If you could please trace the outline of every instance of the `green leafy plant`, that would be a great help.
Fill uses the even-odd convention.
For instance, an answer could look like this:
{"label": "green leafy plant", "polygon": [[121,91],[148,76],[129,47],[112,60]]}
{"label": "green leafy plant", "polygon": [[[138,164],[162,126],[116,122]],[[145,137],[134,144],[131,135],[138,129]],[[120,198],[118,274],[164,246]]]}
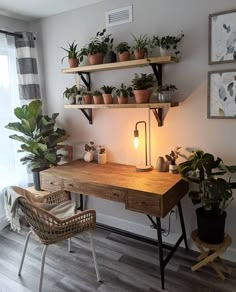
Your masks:
{"label": "green leafy plant", "polygon": [[170,162],[171,165],[176,165],[176,161],[179,156],[181,147],[176,147],[172,150],[171,151],[169,155],[165,155],[166,159]]}
{"label": "green leafy plant", "polygon": [[95,151],[96,150],[95,143],[93,141],[89,141],[91,142],[85,144],[85,150],[86,152]]}
{"label": "green leafy plant", "polygon": [[84,56],[92,55],[98,53],[106,54],[109,49],[112,49],[113,45],[113,38],[111,38],[111,34],[106,34],[106,29],[103,29],[100,33],[100,31],[97,32],[95,37],[91,38],[90,42],[81,49],[79,53],[79,59],[82,63]]}
{"label": "green leafy plant", "polygon": [[120,88],[116,89],[116,91],[115,91],[118,96],[123,96],[125,98],[129,98],[127,97],[132,96],[132,87],[128,86],[130,87],[128,87],[123,83],[122,82]]}
{"label": "green leafy plant", "polygon": [[91,96],[94,94],[90,91],[86,90],[81,90],[81,95],[83,96],[87,95]]}
{"label": "green leafy plant", "polygon": [[67,99],[72,95],[76,96],[78,92],[77,87],[75,84],[74,86],[67,88],[66,89],[63,93],[63,97],[64,95]]}
{"label": "green leafy plant", "polygon": [[144,90],[149,88],[153,86],[154,82],[153,74],[151,74],[141,73],[140,75],[136,73],[135,72],[135,76],[131,82],[132,86],[134,90]]}
{"label": "green leafy plant", "polygon": [[104,93],[107,94],[112,94],[116,88],[112,86],[108,86],[104,85],[101,87],[101,91],[102,89]]}
{"label": "green leafy plant", "polygon": [[77,46],[78,46],[75,42],[74,40],[71,44],[69,42],[68,44],[69,48],[68,49],[61,47],[61,49],[62,49],[68,53],[68,55],[62,58],[61,62],[62,64],[65,58],[72,59],[78,59],[79,55],[79,51],[77,50]]}
{"label": "green leafy plant", "polygon": [[19,160],[24,164],[28,165],[33,171],[37,171],[48,168],[54,165],[57,165],[61,158],[61,155],[57,153],[57,149],[58,143],[63,142],[68,136],[65,130],[58,128],[55,129],[56,119],[59,114],[55,113],[50,117],[47,115],[41,115],[42,107],[42,102],[38,100],[33,101],[28,105],[24,105],[20,107],[15,108],[14,113],[16,117],[21,121],[17,122],[10,123],[4,127],[8,129],[22,133],[24,135],[10,135],[9,138],[13,139],[22,143],[18,152],[25,152],[28,154]]}
{"label": "green leafy plant", "polygon": [[147,34],[142,35],[141,33],[139,36],[134,36],[136,35],[131,34],[133,37],[134,45],[133,43],[132,50],[142,51],[140,50],[145,50],[146,54],[148,52],[148,48],[149,48],[152,42],[151,41],[148,37]]}
{"label": "green leafy plant", "polygon": [[176,56],[181,53],[180,52],[178,49],[178,45],[183,38],[184,38],[184,34],[180,34],[179,36],[171,36],[169,35],[160,37],[158,36],[153,36],[152,44],[152,48],[153,47],[157,46],[167,50],[172,49],[173,49]]}
{"label": "green leafy plant", "polygon": [[105,147],[100,145],[99,144],[98,151],[99,154],[103,154],[107,151],[105,151]]}
{"label": "green leafy plant", "polygon": [[[221,158],[215,159],[213,155],[205,152],[201,150],[197,150],[192,152],[192,153],[185,162],[179,164],[178,170],[184,178],[198,186],[198,191],[190,191],[189,194],[194,204],[201,204],[206,211],[213,211],[217,213],[222,214],[225,209],[229,204],[232,200],[232,189],[235,188],[235,183],[231,183],[231,179],[232,175],[236,172],[236,165],[228,166],[224,164]],[[222,177],[222,175],[226,175],[229,177],[227,179]]]}
{"label": "green leafy plant", "polygon": [[93,92],[93,96],[102,96],[102,93],[98,90],[96,90]]}
{"label": "green leafy plant", "polygon": [[154,95],[163,94],[163,92],[169,91],[173,91],[172,92],[178,89],[177,88],[175,85],[170,84],[166,84],[164,85],[158,85],[154,93]]}
{"label": "green leafy plant", "polygon": [[120,44],[119,42],[115,48],[116,51],[121,54],[121,53],[125,52],[129,52],[130,48],[130,47],[127,42],[120,42]]}

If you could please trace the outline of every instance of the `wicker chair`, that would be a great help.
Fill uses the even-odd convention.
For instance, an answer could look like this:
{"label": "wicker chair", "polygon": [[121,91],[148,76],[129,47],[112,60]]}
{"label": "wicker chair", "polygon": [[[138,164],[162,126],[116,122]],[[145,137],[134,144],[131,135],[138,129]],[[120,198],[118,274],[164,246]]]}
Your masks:
{"label": "wicker chair", "polygon": [[[19,270],[18,275],[21,276],[22,269],[27,248],[30,235],[33,233],[38,240],[44,245],[41,262],[41,271],[40,276],[39,287],[38,291],[41,292],[42,290],[43,275],[44,271],[45,257],[48,246],[57,242],[68,239],[70,244],[70,238],[84,231],[88,231],[90,238],[91,245],[97,280],[100,281],[100,277],[98,268],[96,260],[96,256],[92,234],[91,234],[90,230],[94,230],[96,225],[96,211],[91,209],[77,213],[77,214],[68,218],[62,220],[58,218],[51,213],[39,207],[30,200],[28,195],[25,197],[19,197],[19,206],[24,214],[27,221],[31,228],[26,237],[24,249],[21,261]],[[44,197],[44,202],[50,204],[63,202],[69,200],[69,196],[66,192],[62,191],[58,191],[45,196]]]}

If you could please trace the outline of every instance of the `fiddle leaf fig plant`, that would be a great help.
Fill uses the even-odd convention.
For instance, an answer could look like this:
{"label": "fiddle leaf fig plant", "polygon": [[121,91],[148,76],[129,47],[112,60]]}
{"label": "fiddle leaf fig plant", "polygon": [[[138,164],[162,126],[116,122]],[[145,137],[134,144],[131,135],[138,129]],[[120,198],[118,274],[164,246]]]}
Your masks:
{"label": "fiddle leaf fig plant", "polygon": [[55,128],[56,120],[59,114],[55,113],[50,117],[47,115],[42,115],[42,102],[38,100],[34,100],[28,105],[24,105],[20,107],[15,108],[14,112],[15,116],[21,121],[17,122],[8,123],[5,127],[6,128],[20,133],[24,135],[19,135],[15,134],[8,137],[12,139],[21,142],[20,148],[17,152],[24,152],[27,154],[19,160],[23,163],[22,164],[28,165],[32,171],[39,171],[50,167],[57,164],[61,160],[61,155],[57,153],[57,149],[58,143],[63,142],[68,136],[65,130],[59,128]]}

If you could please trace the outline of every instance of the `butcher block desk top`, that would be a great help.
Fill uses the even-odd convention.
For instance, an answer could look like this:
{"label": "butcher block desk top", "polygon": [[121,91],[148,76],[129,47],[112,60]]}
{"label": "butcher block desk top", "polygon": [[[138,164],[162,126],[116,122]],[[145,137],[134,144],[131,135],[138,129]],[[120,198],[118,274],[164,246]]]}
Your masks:
{"label": "butcher block desk top", "polygon": [[170,174],[166,172],[158,172],[155,170],[148,172],[136,172],[135,166],[126,165],[114,163],[109,163],[101,165],[96,163],[88,163],[82,160],[77,160],[45,170],[40,173],[41,183],[41,188],[48,191],[64,190],[81,194],[90,195],[126,204],[125,205],[126,209],[158,217],[165,217],[170,210],[185,196],[188,191],[188,183],[180,178],[180,174]]}

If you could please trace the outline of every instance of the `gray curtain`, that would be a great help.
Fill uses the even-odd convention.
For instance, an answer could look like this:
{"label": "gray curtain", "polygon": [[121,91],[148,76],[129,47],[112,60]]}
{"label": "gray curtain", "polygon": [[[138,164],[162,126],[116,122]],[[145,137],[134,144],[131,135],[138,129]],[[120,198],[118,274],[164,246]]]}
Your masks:
{"label": "gray curtain", "polygon": [[23,38],[15,37],[15,41],[17,60],[16,59],[17,65],[17,69],[19,85],[19,95],[21,100],[25,100],[40,99],[40,88],[38,80],[38,72],[36,56],[36,51],[34,38],[33,33],[29,32],[16,32],[22,34]]}

